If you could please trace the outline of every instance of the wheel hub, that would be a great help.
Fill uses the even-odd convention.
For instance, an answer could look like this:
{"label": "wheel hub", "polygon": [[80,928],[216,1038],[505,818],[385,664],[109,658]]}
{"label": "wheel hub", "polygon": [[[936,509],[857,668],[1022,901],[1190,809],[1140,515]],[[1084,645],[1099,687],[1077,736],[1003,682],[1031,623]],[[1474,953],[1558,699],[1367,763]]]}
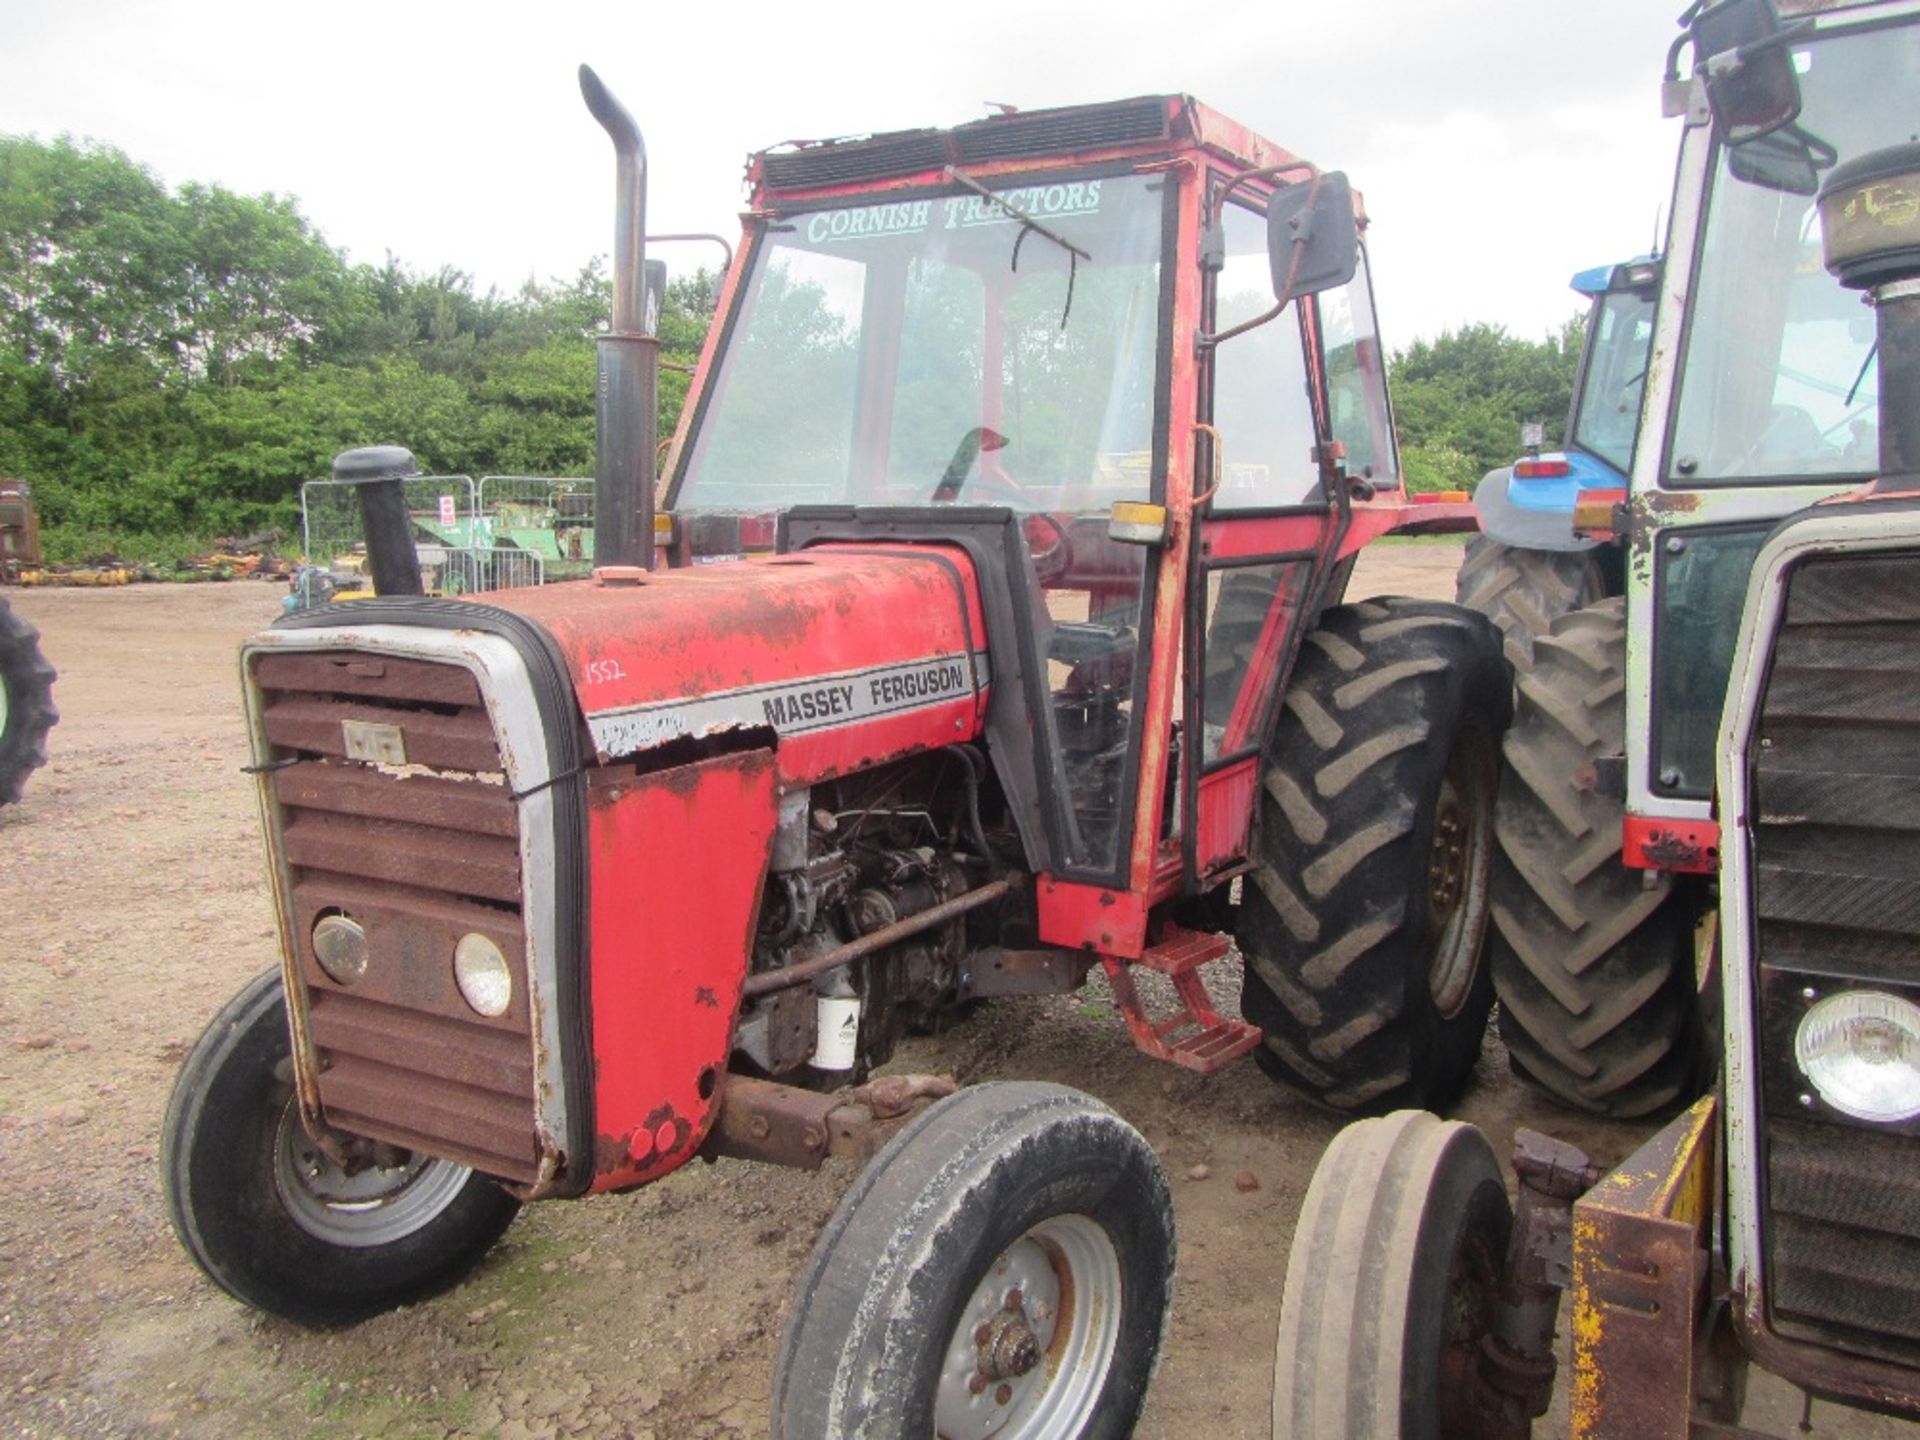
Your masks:
{"label": "wheel hub", "polygon": [[979,1358],[979,1374],[989,1382],[1026,1375],[1038,1364],[1041,1356],[1040,1342],[1028,1326],[1021,1307],[1023,1296],[1016,1290],[1009,1295],[1006,1307],[976,1330]]}
{"label": "wheel hub", "polygon": [[457,1199],[472,1172],[465,1165],[379,1146],[363,1163],[345,1168],[309,1136],[300,1118],[297,1100],[289,1100],[283,1110],[274,1142],[273,1184],[290,1218],[304,1231],[325,1242],[349,1248],[369,1248],[397,1241],[431,1223]]}
{"label": "wheel hub", "polygon": [[1443,803],[1438,815],[1429,866],[1429,887],[1435,918],[1443,923],[1458,903],[1464,890],[1467,825],[1456,799],[1450,796]]}
{"label": "wheel hub", "polygon": [[995,1258],[963,1307],[946,1351],[935,1393],[934,1432],[945,1440],[1070,1440],[1083,1432],[1097,1405],[1118,1341],[1122,1288],[1118,1255],[1104,1231],[1086,1216],[1066,1215],[1046,1219],[1016,1240]]}
{"label": "wheel hub", "polygon": [[1486,892],[1492,864],[1494,790],[1498,780],[1494,738],[1477,728],[1469,728],[1458,737],[1444,773],[1435,804],[1433,833],[1428,860],[1428,910],[1433,949],[1428,979],[1434,1006],[1446,1019],[1458,1014],[1473,992],[1488,915]]}

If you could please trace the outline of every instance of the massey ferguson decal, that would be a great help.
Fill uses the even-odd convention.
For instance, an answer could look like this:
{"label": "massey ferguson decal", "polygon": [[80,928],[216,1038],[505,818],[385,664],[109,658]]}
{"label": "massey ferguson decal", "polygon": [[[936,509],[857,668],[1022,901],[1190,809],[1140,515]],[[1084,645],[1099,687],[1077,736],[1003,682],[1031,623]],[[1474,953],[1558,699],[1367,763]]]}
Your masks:
{"label": "massey ferguson decal", "polygon": [[701,736],[742,727],[769,727],[785,737],[856,724],[884,716],[981,695],[989,681],[988,655],[981,650],[970,657],[960,652],[828,675],[799,678],[591,715],[588,722],[597,750],[610,758],[633,753],[685,736]]}

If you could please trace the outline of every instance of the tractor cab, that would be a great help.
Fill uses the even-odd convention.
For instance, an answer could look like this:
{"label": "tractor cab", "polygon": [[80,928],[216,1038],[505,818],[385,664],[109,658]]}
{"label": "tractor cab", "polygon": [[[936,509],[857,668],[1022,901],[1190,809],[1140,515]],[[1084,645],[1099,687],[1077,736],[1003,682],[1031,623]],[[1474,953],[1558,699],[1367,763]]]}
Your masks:
{"label": "tractor cab", "polygon": [[[1000,685],[1025,684],[1020,724],[1036,734],[1023,837],[1035,866],[1066,882],[1125,892],[1119,935],[1140,936],[1148,906],[1243,859],[1257,754],[1284,671],[1285,640],[1329,595],[1338,561],[1385,528],[1466,523],[1460,507],[1413,507],[1401,488],[1357,202],[1331,177],[1313,223],[1323,243],[1344,236],[1348,268],[1309,287],[1268,223],[1270,197],[1320,191],[1320,172],[1184,96],[1004,116],[955,129],[790,147],[754,157],[748,235],[671,454],[661,533],[673,565],[699,565],[773,549],[884,538],[960,542],[996,575],[995,673]],[[1042,927],[1074,942],[1100,938],[1063,922]]]}

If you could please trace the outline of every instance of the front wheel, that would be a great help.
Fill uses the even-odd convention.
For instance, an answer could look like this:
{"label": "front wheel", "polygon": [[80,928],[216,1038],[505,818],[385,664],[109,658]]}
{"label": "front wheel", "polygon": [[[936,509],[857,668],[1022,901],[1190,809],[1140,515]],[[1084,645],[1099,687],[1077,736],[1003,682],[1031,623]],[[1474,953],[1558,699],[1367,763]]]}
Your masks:
{"label": "front wheel", "polygon": [[1498,1164],[1481,1131],[1422,1111],[1403,1111],[1347,1126],[1328,1148],[1315,1171],[1295,1230],[1283,1295],[1275,1371],[1272,1432],[1275,1440],[1469,1440],[1483,1431],[1475,1390],[1481,1351],[1495,1322],[1512,1216]]}
{"label": "front wheel", "polygon": [[454,1162],[391,1151],[351,1173],[331,1161],[306,1135],[286,1072],[291,1041],[278,968],[257,975],[211,1023],[186,1060],[169,1101],[162,1136],[163,1187],[174,1230],[189,1255],[216,1285],[250,1306],[310,1325],[348,1324],[450,1284],[477,1261],[512,1221],[519,1203],[489,1180]]}
{"label": "front wheel", "polygon": [[886,1147],[843,1199],[798,1282],[774,1377],[773,1440],[895,1440],[936,1434],[950,1440],[1063,1440],[1130,1435],[1137,1419],[1165,1329],[1175,1248],[1170,1191],[1158,1162],[1143,1138],[1103,1104],[1063,1086],[1001,1082],[970,1088],[928,1109]]}

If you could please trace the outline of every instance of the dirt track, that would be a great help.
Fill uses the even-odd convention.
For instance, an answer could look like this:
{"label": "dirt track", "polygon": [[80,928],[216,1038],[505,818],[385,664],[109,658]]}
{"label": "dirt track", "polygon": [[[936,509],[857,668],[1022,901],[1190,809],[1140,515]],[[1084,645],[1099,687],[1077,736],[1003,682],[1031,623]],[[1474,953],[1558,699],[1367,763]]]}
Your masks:
{"label": "dirt track", "polygon": [[[772,1358],[792,1279],[852,1172],[842,1165],[816,1177],[730,1163],[695,1165],[649,1191],[580,1204],[531,1207],[472,1279],[447,1295],[343,1333],[320,1336],[244,1311],[201,1279],[172,1239],[158,1196],[155,1138],[175,1068],[208,1017],[272,956],[272,930],[237,699],[236,643],[277,613],[278,587],[235,585],[15,593],[61,673],[52,763],[0,820],[0,1433],[20,1435],[649,1436],[764,1436]],[[1064,1080],[1098,1093],[1148,1135],[1174,1177],[1182,1254],[1172,1336],[1140,1434],[1147,1437],[1266,1436],[1271,1345],[1291,1227],[1314,1164],[1337,1124],[1243,1063],[1212,1077],[1190,1076],[1139,1056],[1098,982],[1070,1000],[995,1003],[946,1035],[906,1046],[892,1068]],[[1556,1130],[1613,1162],[1636,1143],[1641,1128],[1584,1125],[1538,1105],[1512,1081],[1492,1040],[1464,1109],[1504,1149],[1515,1123]],[[1353,592],[1450,595],[1456,548],[1411,545],[1373,553]],[[1816,1435],[1911,1434],[1817,1406]],[[1768,1417],[1783,1434],[1798,1415],[1797,1398]],[[1241,1170],[1258,1177],[1257,1191],[1235,1189]]]}

